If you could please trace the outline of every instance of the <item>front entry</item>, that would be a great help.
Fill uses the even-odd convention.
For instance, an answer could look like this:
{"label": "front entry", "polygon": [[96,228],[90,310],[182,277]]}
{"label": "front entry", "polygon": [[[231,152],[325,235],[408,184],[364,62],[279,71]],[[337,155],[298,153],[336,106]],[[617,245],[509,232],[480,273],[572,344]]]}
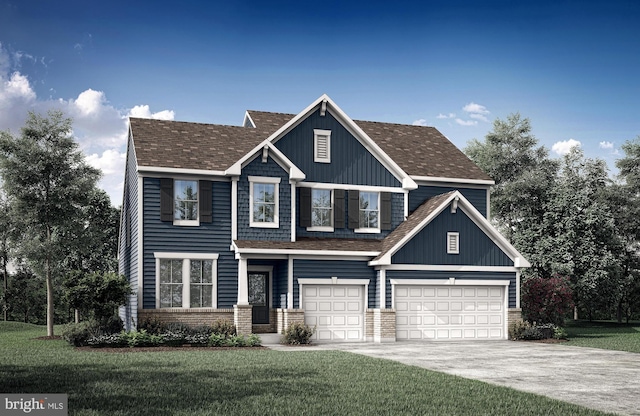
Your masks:
{"label": "front entry", "polygon": [[248,301],[252,306],[252,324],[269,324],[269,272],[248,272]]}

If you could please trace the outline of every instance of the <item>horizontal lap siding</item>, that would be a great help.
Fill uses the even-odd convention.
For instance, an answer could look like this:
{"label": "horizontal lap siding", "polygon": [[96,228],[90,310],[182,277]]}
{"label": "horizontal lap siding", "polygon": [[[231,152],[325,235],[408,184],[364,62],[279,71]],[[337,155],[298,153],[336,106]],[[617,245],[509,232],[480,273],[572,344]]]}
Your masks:
{"label": "horizontal lap siding", "polygon": [[410,213],[414,211],[424,202],[434,196],[457,190],[461,192],[464,197],[486,218],[487,216],[487,189],[482,189],[458,187],[425,186],[420,186],[415,190],[411,191],[409,194],[409,211]]}
{"label": "horizontal lap siding", "polygon": [[[447,208],[391,257],[393,264],[418,264],[451,265],[498,266],[513,266],[514,262],[459,208],[455,214],[451,214],[451,209]],[[447,254],[447,232],[459,232],[459,254]]]}
{"label": "horizontal lap siding", "polygon": [[387,270],[386,275],[386,298],[387,308],[391,308],[391,301],[392,297],[390,279],[448,279],[450,278],[481,281],[484,280],[508,280],[510,283],[507,289],[509,298],[508,302],[509,308],[516,308],[516,272],[450,272],[428,271],[409,271]]}
{"label": "horizontal lap siding", "polygon": [[[306,174],[306,181],[313,182],[395,187],[401,186],[400,182],[349,132],[327,111],[325,116],[321,117],[317,110],[274,144],[298,167]],[[331,130],[330,146],[331,163],[314,163],[314,129]]]}
{"label": "horizontal lap siding", "polygon": [[368,308],[375,307],[375,298],[377,279],[375,270],[367,265],[368,261],[342,260],[302,260],[296,259],[294,262],[294,302],[295,308],[299,308],[299,289],[298,278],[330,278],[335,276],[339,279],[369,279],[368,294]]}
{"label": "horizontal lap siding", "polygon": [[231,238],[231,211],[230,192],[231,186],[229,182],[212,182],[213,214],[213,222],[204,224],[197,227],[186,227],[174,226],[171,222],[160,222],[160,180],[156,178],[144,178],[144,290],[143,303],[145,309],[155,308],[155,263],[154,252],[175,252],[218,253],[218,308],[231,308],[237,301],[237,261],[230,250]]}
{"label": "horizontal lap siding", "polygon": [[286,308],[286,301],[288,278],[288,260],[274,260],[248,259],[248,267],[255,266],[269,266],[273,267],[272,274],[272,286],[270,290],[272,298],[272,308]]}

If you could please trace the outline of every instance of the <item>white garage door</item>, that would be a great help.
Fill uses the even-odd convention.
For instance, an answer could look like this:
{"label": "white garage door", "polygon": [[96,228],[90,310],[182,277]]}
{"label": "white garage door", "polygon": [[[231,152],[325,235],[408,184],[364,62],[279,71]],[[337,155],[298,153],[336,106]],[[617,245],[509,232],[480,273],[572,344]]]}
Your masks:
{"label": "white garage door", "polygon": [[441,340],[506,339],[505,326],[506,313],[504,303],[504,287],[498,286],[460,286],[456,287],[415,285],[416,286],[398,285],[395,289],[396,330],[397,340]]}
{"label": "white garage door", "polygon": [[320,341],[360,341],[364,339],[364,286],[354,285],[303,285],[302,289],[303,293],[302,299],[305,316],[305,324],[316,327],[316,332],[313,339]]}

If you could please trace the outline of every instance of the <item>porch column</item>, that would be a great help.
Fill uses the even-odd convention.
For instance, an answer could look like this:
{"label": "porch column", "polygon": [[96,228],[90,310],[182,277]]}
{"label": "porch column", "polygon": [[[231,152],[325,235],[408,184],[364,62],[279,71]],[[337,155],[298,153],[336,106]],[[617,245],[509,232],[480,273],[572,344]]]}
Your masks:
{"label": "porch column", "polygon": [[247,259],[242,257],[239,259],[238,272],[238,294],[237,305],[249,305],[248,298],[248,282],[247,263]]}
{"label": "porch column", "polygon": [[378,277],[379,297],[379,309],[386,309],[386,269],[382,268],[378,271],[379,273]]}
{"label": "porch column", "polygon": [[287,306],[286,304],[287,309],[294,309],[293,288],[293,260],[292,256],[288,256],[288,266],[287,297]]}

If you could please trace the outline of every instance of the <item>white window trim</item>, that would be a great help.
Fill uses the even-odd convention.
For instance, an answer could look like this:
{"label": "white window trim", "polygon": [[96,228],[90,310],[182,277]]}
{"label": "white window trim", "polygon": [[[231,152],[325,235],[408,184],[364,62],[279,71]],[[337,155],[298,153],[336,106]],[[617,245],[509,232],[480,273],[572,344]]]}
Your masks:
{"label": "white window trim", "polygon": [[[331,216],[331,220],[332,226],[313,226],[305,228],[307,231],[318,232],[334,232],[334,208],[335,210],[334,203],[334,194],[333,189],[328,189],[330,193]],[[311,210],[313,216],[313,188],[311,197],[312,205]],[[326,190],[325,188],[320,190]]]}
{"label": "white window trim", "polygon": [[[321,163],[331,163],[331,130],[314,129],[314,162]],[[320,158],[318,155],[318,141],[319,137],[327,137],[327,158]]]}
{"label": "white window trim", "polygon": [[[447,234],[447,238],[446,242],[447,246],[447,254],[458,254],[460,253],[459,240],[459,232],[448,232]],[[452,239],[452,238],[455,239],[455,249],[452,249],[451,245]]]}
{"label": "white window trim", "polygon": [[[217,308],[217,263],[219,254],[215,253],[190,253],[168,252],[154,252],[155,264],[156,284],[155,305],[156,309],[196,309]],[[171,260],[183,260],[182,271],[183,282],[182,307],[164,308],[160,307],[160,259]],[[190,260],[212,260],[212,307],[193,308],[190,307]]]}
{"label": "white window trim", "polygon": [[[248,179],[250,183],[249,208],[250,222],[250,227],[257,228],[279,228],[279,185],[281,181],[281,178],[252,176],[249,176]],[[253,216],[254,183],[259,183],[274,184],[274,199],[275,203],[274,210],[274,222],[255,222]]]}
{"label": "white window trim", "polygon": [[[380,223],[381,221],[381,192],[377,191],[361,191],[362,194],[362,192],[373,193],[377,193],[378,197],[378,203],[377,201],[378,211],[378,227],[374,228],[360,228],[354,229],[354,233],[362,233],[364,234],[369,233],[373,234],[374,233],[380,233],[381,231]],[[360,211],[360,205],[359,207],[359,213]]]}
{"label": "white window trim", "polygon": [[175,215],[176,203],[175,186],[175,182],[178,181],[196,182],[198,198],[196,203],[197,205],[197,219],[193,220],[178,220],[174,218],[173,225],[180,226],[200,226],[200,197],[199,180],[191,178],[174,178],[174,188],[173,201],[174,217]]}

